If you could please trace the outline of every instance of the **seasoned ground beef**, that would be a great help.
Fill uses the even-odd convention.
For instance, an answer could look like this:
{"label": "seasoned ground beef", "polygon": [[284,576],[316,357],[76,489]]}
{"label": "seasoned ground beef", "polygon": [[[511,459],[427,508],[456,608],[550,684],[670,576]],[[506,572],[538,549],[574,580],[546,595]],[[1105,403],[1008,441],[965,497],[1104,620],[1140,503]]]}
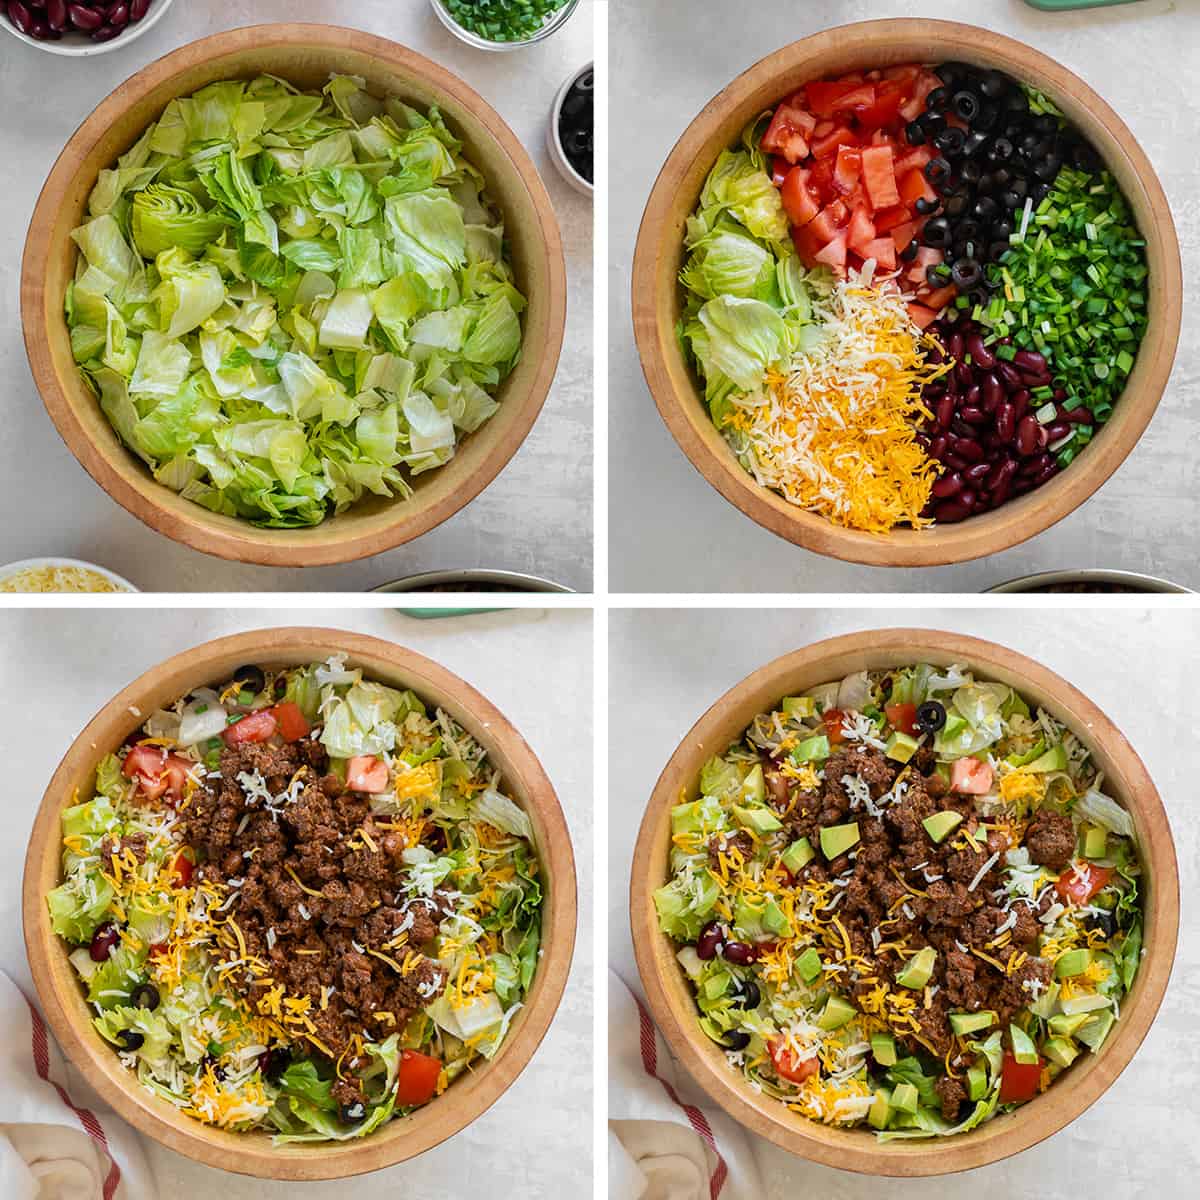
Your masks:
{"label": "seasoned ground beef", "polygon": [[[406,895],[409,870],[400,857],[405,847],[402,838],[377,826],[366,797],[345,790],[340,780],[328,774],[328,760],[318,740],[306,739],[287,745],[245,743],[222,750],[218,778],[209,778],[183,814],[186,837],[199,856],[198,876],[225,886],[239,895],[230,912],[245,939],[247,952],[269,965],[269,977],[291,997],[311,997],[310,1015],[320,1041],[336,1059],[348,1048],[352,1034],[378,1041],[444,992],[445,972],[419,950],[434,938],[438,923],[452,908],[445,891],[430,898]],[[267,985],[244,969],[231,973],[242,992],[257,1000]],[[246,796],[260,789],[259,777],[275,800]],[[384,954],[402,967],[401,972],[371,952]]]}
{"label": "seasoned ground beef", "polygon": [[1025,840],[1032,861],[1055,870],[1064,869],[1074,853],[1075,837],[1071,820],[1068,816],[1043,809],[1036,813],[1027,830]]}
{"label": "seasoned ground beef", "polygon": [[[818,793],[797,792],[789,820],[789,835],[817,839],[821,826],[857,821],[861,840],[849,853],[828,864],[815,860],[800,872],[801,879],[844,883],[845,898],[836,911],[854,950],[868,964],[857,973],[868,981],[850,985],[856,1000],[872,992],[876,976],[894,980],[908,958],[892,953],[876,954],[871,931],[878,929],[887,941],[902,941],[912,952],[929,945],[938,951],[932,975],[912,1014],[919,1030],[899,1036],[909,1052],[931,1051],[940,1058],[955,1046],[947,1016],[951,1011],[993,1009],[1004,1023],[1028,1004],[1039,984],[1049,980],[1047,963],[1032,957],[1010,975],[988,959],[1007,966],[1015,954],[1026,953],[1039,931],[1036,910],[1017,904],[1014,918],[993,903],[991,893],[997,885],[1008,843],[1001,833],[982,829],[971,798],[951,794],[938,774],[923,775],[914,763],[903,771],[876,749],[840,749],[825,763],[825,781]],[[934,843],[921,822],[943,809],[959,812],[963,822],[940,844]],[[938,1093],[948,1120],[957,1112],[966,1093],[949,1076]],[[1037,823],[1041,848],[1058,852],[1059,819]],[[854,779],[866,784],[872,800],[868,808]],[[883,801],[900,779],[901,799]]]}
{"label": "seasoned ground beef", "polygon": [[728,834],[718,834],[711,838],[708,844],[709,861],[715,867],[719,866],[721,854],[727,854],[730,850],[737,849],[746,860],[753,854],[754,847],[752,839],[744,830]]}

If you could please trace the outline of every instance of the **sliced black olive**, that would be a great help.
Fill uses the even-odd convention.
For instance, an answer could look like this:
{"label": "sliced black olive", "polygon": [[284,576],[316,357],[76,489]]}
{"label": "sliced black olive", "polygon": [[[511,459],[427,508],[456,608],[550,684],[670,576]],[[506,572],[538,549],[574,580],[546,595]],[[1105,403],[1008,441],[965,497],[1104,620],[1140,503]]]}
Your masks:
{"label": "sliced black olive", "polygon": [[1008,186],[1012,179],[1012,173],[1005,167],[998,167],[991,173],[994,185],[998,188],[1002,189]]}
{"label": "sliced black olive", "polygon": [[1004,163],[1012,157],[1014,150],[1013,143],[1006,137],[995,138],[987,152],[987,158],[991,163]]}
{"label": "sliced black olive", "polygon": [[1071,159],[1072,165],[1076,168],[1091,173],[1097,172],[1101,166],[1101,161],[1095,150],[1089,144],[1081,143],[1072,150]]}
{"label": "sliced black olive", "polygon": [[1020,207],[1023,202],[1023,199],[1011,186],[1010,189],[1004,192],[1001,198],[1001,204],[1003,208],[1010,211]]}
{"label": "sliced black olive", "polygon": [[133,1051],[142,1047],[145,1041],[144,1035],[136,1030],[128,1029],[117,1031],[116,1038],[126,1050]]}
{"label": "sliced black olive", "polygon": [[955,285],[963,292],[979,285],[983,278],[982,268],[976,259],[968,257],[956,259],[951,270],[951,278]]}
{"label": "sliced black olive", "polygon": [[935,288],[939,288],[945,286],[949,279],[949,270],[944,263],[929,265],[926,269],[926,280],[929,285]]}
{"label": "sliced black olive", "polygon": [[1029,110],[1029,99],[1020,87],[1016,87],[1009,92],[1004,99],[1005,108],[1011,113],[1023,113]]}
{"label": "sliced black olive", "polygon": [[964,138],[963,152],[964,156],[970,158],[982,152],[990,142],[987,134],[975,129]]}
{"label": "sliced black olive", "polygon": [[985,194],[989,194],[997,190],[997,184],[994,173],[986,173],[981,175],[976,185],[976,189],[981,195]]}
{"label": "sliced black olive", "polygon": [[898,257],[901,261],[910,262],[916,257],[919,247],[918,243],[916,239],[912,239],[908,243],[899,253]]}
{"label": "sliced black olive", "polygon": [[1009,78],[999,71],[992,70],[984,73],[978,84],[978,90],[989,99],[996,99],[1002,96],[1008,91],[1010,84]]}
{"label": "sliced black olive", "polygon": [[968,304],[970,308],[981,307],[986,306],[989,302],[989,298],[987,290],[981,286],[973,289],[966,293]]}
{"label": "sliced black olive", "polygon": [[952,60],[944,63],[934,68],[934,72],[947,86],[952,87],[960,81],[970,77],[972,69],[968,64]]}
{"label": "sliced black olive", "polygon": [[971,123],[979,113],[980,103],[978,96],[971,91],[963,90],[955,93],[953,97],[953,110],[964,121]]}
{"label": "sliced black olive", "polygon": [[1009,239],[1014,231],[1013,224],[1007,220],[1001,220],[994,223],[990,232],[992,239],[1005,240]]}
{"label": "sliced black olive", "polygon": [[934,217],[927,222],[922,235],[926,245],[935,248],[945,247],[951,241],[950,225],[946,217]]}
{"label": "sliced black olive", "polygon": [[737,1006],[747,1011],[757,1008],[761,1000],[761,994],[758,985],[752,980],[740,980],[737,985],[733,997]]}
{"label": "sliced black olive", "polygon": [[1010,248],[1007,240],[992,242],[988,248],[987,253],[988,261],[993,262],[997,262]]}
{"label": "sliced black olive", "polygon": [[260,1071],[265,1079],[271,1082],[277,1082],[291,1064],[291,1053],[281,1045],[269,1049],[259,1056],[258,1063]]}
{"label": "sliced black olive", "polygon": [[260,668],[254,665],[247,665],[237,668],[233,674],[233,679],[241,684],[242,688],[257,695],[265,686],[265,674]]}
{"label": "sliced black olive", "polygon": [[979,239],[983,231],[981,224],[976,220],[970,217],[966,217],[958,222],[954,229],[955,239],[965,241]]}
{"label": "sliced black olive", "polygon": [[1023,201],[1024,197],[1028,194],[1028,185],[1027,181],[1021,178],[1014,178],[1009,186],[1009,190],[1013,192]]}
{"label": "sliced black olive", "polygon": [[345,1124],[353,1124],[362,1121],[366,1115],[366,1107],[362,1101],[354,1101],[348,1104],[339,1105],[339,1114],[341,1121]]}
{"label": "sliced black olive", "polygon": [[1106,937],[1110,937],[1117,931],[1117,924],[1114,914],[1110,911],[1102,910],[1094,913],[1089,913],[1084,922],[1085,929],[1102,931]]}
{"label": "sliced black olive", "polygon": [[1059,129],[1058,120],[1052,114],[1040,114],[1034,117],[1031,123],[1033,129],[1037,132],[1043,134],[1056,134]]}
{"label": "sliced black olive", "polygon": [[946,710],[940,702],[934,701],[927,701],[917,708],[915,719],[918,729],[928,733],[935,733],[944,727],[947,717]]}
{"label": "sliced black olive", "polygon": [[938,200],[930,200],[923,196],[917,199],[914,206],[917,213],[921,215],[929,215],[936,211],[939,206]]}
{"label": "sliced black olive", "polygon": [[721,1044],[726,1050],[733,1051],[739,1051],[744,1049],[750,1044],[751,1038],[749,1034],[740,1030],[735,1030],[726,1033],[722,1039]]}
{"label": "sliced black olive", "polygon": [[1039,182],[1031,188],[1030,195],[1033,201],[1035,208],[1048,195],[1051,189],[1049,184],[1044,182]]}
{"label": "sliced black olive", "polygon": [[960,177],[964,183],[971,185],[977,184],[982,174],[978,163],[971,160],[966,160],[962,165],[960,169]]}
{"label": "sliced black olive", "polygon": [[994,199],[987,194],[979,198],[973,207],[973,213],[981,222],[986,223],[994,221],[999,214],[999,207]]}
{"label": "sliced black olive", "polygon": [[139,1008],[144,1008],[152,1011],[157,1008],[160,1002],[160,995],[158,989],[150,983],[144,983],[135,989],[131,995],[131,1006]]}
{"label": "sliced black olive", "polygon": [[918,121],[914,120],[907,125],[905,132],[908,143],[913,146],[924,144],[927,137],[926,132],[922,124]]}
{"label": "sliced black olive", "polygon": [[951,93],[948,87],[944,86],[934,89],[926,96],[926,110],[941,111],[949,107],[951,100]]}
{"label": "sliced black olive", "polygon": [[924,174],[927,180],[936,187],[951,175],[951,167],[948,161],[940,157],[935,157],[924,166]]}
{"label": "sliced black olive", "polygon": [[962,154],[966,140],[966,135],[961,129],[954,127],[947,127],[935,136],[934,143],[938,150],[948,159],[957,158]]}
{"label": "sliced black olive", "polygon": [[1062,166],[1062,160],[1056,155],[1052,154],[1038,163],[1034,169],[1035,175],[1041,180],[1052,183]]}
{"label": "sliced black olive", "polygon": [[923,114],[918,119],[925,131],[927,136],[931,137],[947,127],[946,119],[942,114],[937,112],[928,111]]}
{"label": "sliced black olive", "polygon": [[966,210],[970,202],[969,196],[965,193],[952,196],[947,199],[945,203],[945,210],[948,216],[955,217],[961,216]]}
{"label": "sliced black olive", "polygon": [[997,105],[984,103],[972,124],[974,130],[990,133],[999,123],[1001,116],[1001,110]]}

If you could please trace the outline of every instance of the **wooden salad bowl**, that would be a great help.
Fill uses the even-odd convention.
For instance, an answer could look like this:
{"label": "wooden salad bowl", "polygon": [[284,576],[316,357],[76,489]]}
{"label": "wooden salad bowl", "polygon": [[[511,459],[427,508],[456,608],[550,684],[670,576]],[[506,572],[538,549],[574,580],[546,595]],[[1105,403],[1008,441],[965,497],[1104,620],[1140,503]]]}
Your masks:
{"label": "wooden salad bowl", "polygon": [[[1152,417],[1169,378],[1182,316],[1182,276],[1178,243],[1166,196],[1149,160],[1123,121],[1083,80],[1051,58],[1011,38],[966,24],[918,18],[869,21],[831,29],[792,43],[752,66],[710,101],[686,129],[661,170],[646,206],[637,241],[632,278],[633,325],[646,379],[663,421],[694,466],[732,504],[769,531],[817,553],[874,566],[933,566],[967,560],[1007,549],[1049,528],[1087,500],[1123,462]],[[707,176],[722,150],[735,144],[748,123],[804,83],[858,69],[880,68],[911,61],[930,63],[953,60],[996,68],[1043,91],[1093,144],[1124,191],[1145,241],[1149,268],[1148,327],[1126,388],[1109,421],[1069,467],[1043,486],[988,513],[922,531],[898,528],[883,536],[845,528],[792,504],[759,484],[742,467],[708,415],[700,383],[685,360],[675,332],[682,309],[678,276],[684,262],[683,234]]]}
{"label": "wooden salad bowl", "polygon": [[[401,1163],[445,1141],[485,1112],[519,1076],[543,1038],[561,1001],[573,953],[577,915],[574,858],[567,826],[553,787],[532,750],[506,718],[469,684],[420,654],[379,639],[331,629],[287,628],[242,633],[207,643],[177,655],[142,675],[106,704],[73,742],[51,780],[36,817],[26,857],[23,887],[23,928],[33,979],[47,1022],[68,1058],[113,1109],[143,1133],[175,1151],[210,1166],[257,1177],[299,1181],[348,1177]],[[439,1098],[355,1141],[273,1146],[270,1133],[234,1133],[201,1123],[141,1086],[92,1027],[90,1010],[68,956],[68,946],[51,928],[45,895],[62,880],[60,813],[78,797],[91,797],[97,763],[135,731],[155,708],[172,702],[192,688],[223,680],[245,662],[291,667],[321,660],[346,652],[349,665],[388,685],[411,689],[428,702],[440,705],[483,745],[534,826],[545,886],[541,959],[524,1007],[514,1018],[500,1053],[456,1079]]]}
{"label": "wooden salad bowl", "polygon": [[[639,973],[654,1017],[675,1055],[714,1101],[740,1123],[792,1153],[824,1164],[865,1174],[910,1177],[945,1174],[988,1164],[1031,1147],[1067,1125],[1099,1098],[1130,1061],[1148,1031],[1165,993],[1175,952],[1179,922],[1179,881],[1174,845],[1163,805],[1144,764],[1119,730],[1087,697],[1049,669],[1002,646],[952,633],[922,629],[889,629],[859,632],[819,642],[770,662],[730,689],[705,712],[676,749],[654,788],[638,835],[631,877],[631,926]],[[702,763],[737,739],[757,714],[771,709],[781,699],[859,670],[901,666],[920,661],[967,665],[983,677],[1010,685],[1065,723],[1090,748],[1111,792],[1133,816],[1144,872],[1144,956],[1133,987],[1101,1052],[1083,1057],[1036,1099],[967,1133],[950,1137],[880,1143],[871,1130],[833,1128],[794,1113],[778,1100],[755,1092],[699,1027],[691,987],[676,957],[676,945],[659,930],[652,894],[669,879],[670,810],[683,796],[695,798]]]}
{"label": "wooden salad bowl", "polygon": [[[565,321],[566,278],[560,233],[550,199],[530,157],[502,118],[474,90],[444,68],[396,42],[349,29],[317,24],[274,24],[233,30],[194,42],[153,63],[117,88],[81,125],[55,163],[35,207],[25,247],[21,283],[22,318],[27,352],[36,384],[60,435],[87,471],[124,508],[157,531],[194,548],[223,558],[275,566],[317,566],[364,558],[405,543],[453,516],[489,484],[519,448],[541,410],[557,368]],[[69,233],[80,224],[99,171],[112,165],[162,113],[169,101],[217,81],[266,73],[307,89],[320,89],[333,72],[362,76],[376,95],[396,95],[423,108],[436,104],[464,145],[465,156],[483,172],[491,197],[503,214],[517,285],[527,298],[521,359],[499,390],[500,409],[479,430],[463,439],[449,464],[416,477],[409,500],[369,496],[318,526],[304,529],[263,529],[243,519],[213,514],[155,481],[143,462],[123,445],[75,365],[62,303],[78,255]]]}

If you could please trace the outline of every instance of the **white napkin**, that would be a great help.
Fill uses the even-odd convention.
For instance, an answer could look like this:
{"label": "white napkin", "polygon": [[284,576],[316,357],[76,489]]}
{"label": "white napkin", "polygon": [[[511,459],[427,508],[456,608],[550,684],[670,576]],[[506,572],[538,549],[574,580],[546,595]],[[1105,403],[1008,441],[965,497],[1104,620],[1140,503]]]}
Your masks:
{"label": "white napkin", "polygon": [[616,974],[609,970],[609,1200],[757,1200],[765,1193],[746,1131],[722,1111],[709,1103],[674,1059],[643,1006]]}
{"label": "white napkin", "polygon": [[0,971],[0,1196],[5,1200],[155,1200],[157,1193],[136,1132],[112,1113],[67,1063],[48,1035],[44,1020],[7,976]]}

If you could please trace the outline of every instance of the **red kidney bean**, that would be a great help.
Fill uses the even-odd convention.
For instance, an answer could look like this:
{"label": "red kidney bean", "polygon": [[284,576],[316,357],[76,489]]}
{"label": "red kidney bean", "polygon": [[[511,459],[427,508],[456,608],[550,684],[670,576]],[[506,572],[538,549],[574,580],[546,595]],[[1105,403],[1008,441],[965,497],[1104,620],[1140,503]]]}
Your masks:
{"label": "red kidney bean", "polygon": [[89,947],[89,954],[91,959],[96,962],[105,962],[112,954],[120,940],[120,935],[116,926],[111,922],[105,922],[96,929]]}
{"label": "red kidney bean", "polygon": [[956,471],[941,476],[933,485],[931,491],[933,496],[938,499],[947,499],[954,496],[961,490],[963,482],[961,475]]}
{"label": "red kidney bean", "polygon": [[1066,389],[1060,387],[1053,390],[1053,399],[1060,404],[1066,401],[1068,395]]}
{"label": "red kidney bean", "polygon": [[960,360],[957,364],[954,371],[954,378],[959,390],[964,392],[973,383],[974,379],[973,372],[970,365]]}
{"label": "red kidney bean", "polygon": [[101,13],[80,3],[73,3],[68,6],[68,15],[74,27],[79,30],[86,32],[91,32],[104,24],[104,18]]}
{"label": "red kidney bean", "polygon": [[46,6],[47,22],[53,30],[61,32],[68,26],[68,18],[66,10],[66,0],[47,0]]}
{"label": "red kidney bean", "polygon": [[973,407],[978,408],[981,404],[982,390],[980,384],[974,382],[967,390],[963,398],[963,405],[966,407]]}
{"label": "red kidney bean", "polygon": [[994,492],[1003,486],[1008,485],[1017,473],[1019,465],[1016,459],[1008,458],[999,463],[994,469],[994,476],[990,476],[987,485],[987,491]]}
{"label": "red kidney bean", "polygon": [[1050,385],[1051,379],[1048,374],[1036,375],[1029,373],[1022,372],[1021,377],[1023,385],[1030,390],[1044,388]]}
{"label": "red kidney bean", "polygon": [[971,509],[956,500],[949,500],[936,505],[931,512],[935,521],[942,524],[947,524],[960,522],[971,515]]}
{"label": "red kidney bean", "polygon": [[942,455],[941,461],[954,470],[961,471],[965,470],[970,465],[967,460],[960,457],[951,450]]}
{"label": "red kidney bean", "polygon": [[994,412],[1004,398],[1005,390],[996,373],[990,372],[984,376],[982,384],[983,407],[989,412]]}
{"label": "red kidney bean", "polygon": [[976,508],[977,502],[977,497],[974,490],[964,486],[956,498],[958,503],[972,511]]}
{"label": "red kidney bean", "polygon": [[1011,492],[1011,484],[1007,480],[999,485],[990,493],[988,499],[991,508],[998,508],[1010,498]]}
{"label": "red kidney bean", "polygon": [[1056,475],[1059,470],[1057,462],[1051,462],[1048,466],[1042,469],[1033,479],[1034,486],[1040,486]]}
{"label": "red kidney bean", "polygon": [[1005,389],[1010,392],[1017,390],[1021,387],[1019,372],[1009,363],[1001,360],[996,363],[995,372]]}
{"label": "red kidney bean", "polygon": [[981,425],[989,422],[989,416],[981,408],[975,407],[963,407],[960,411],[961,419],[971,425]]}
{"label": "red kidney bean", "polygon": [[958,454],[973,463],[980,461],[984,458],[984,452],[979,442],[971,438],[959,438],[956,448]]}
{"label": "red kidney bean", "polygon": [[1064,410],[1062,414],[1068,421],[1074,424],[1085,424],[1089,425],[1093,424],[1094,419],[1090,411],[1082,407],[1070,410]]}
{"label": "red kidney bean", "polygon": [[947,355],[956,362],[962,358],[963,352],[963,339],[960,333],[954,332],[945,339],[945,344]]}
{"label": "red kidney bean", "polygon": [[724,944],[723,957],[728,961],[738,965],[746,965],[754,961],[755,955],[754,948],[748,943],[737,941],[729,941]]}
{"label": "red kidney bean", "polygon": [[1005,443],[1011,442],[1016,427],[1015,416],[1015,408],[1013,404],[1005,402],[998,407],[995,417],[995,427],[997,436]]}
{"label": "red kidney bean", "polygon": [[1012,361],[1018,370],[1041,374],[1047,371],[1047,363],[1045,357],[1039,352],[1027,350],[1018,350],[1014,355]]}
{"label": "red kidney bean", "polygon": [[1011,397],[1014,418],[1014,422],[1018,424],[1028,411],[1031,401],[1031,397],[1029,392],[1025,390],[1020,390]]}
{"label": "red kidney bean", "polygon": [[105,24],[90,34],[91,40],[98,42],[105,42],[114,38],[120,34],[121,30],[108,24]]}
{"label": "red kidney bean", "polygon": [[1032,490],[1034,486],[1033,479],[1027,479],[1017,478],[1013,483],[1011,491],[1014,498],[1023,495]]}
{"label": "red kidney bean", "polygon": [[1052,444],[1067,436],[1071,431],[1070,423],[1064,422],[1055,422],[1045,427],[1048,444]]}
{"label": "red kidney bean", "polygon": [[949,428],[953,417],[956,405],[956,398],[951,394],[946,394],[938,403],[936,419],[938,429],[943,432]]}
{"label": "red kidney bean", "polygon": [[1023,457],[1027,457],[1035,453],[1040,449],[1039,440],[1040,425],[1032,414],[1028,414],[1021,419],[1016,432],[1016,444],[1018,451]]}
{"label": "red kidney bean", "polygon": [[118,28],[122,28],[128,24],[129,10],[127,3],[122,2],[114,5],[107,10],[107,20],[109,25]]}
{"label": "red kidney bean", "polygon": [[149,8],[151,0],[131,0],[129,8],[130,15],[129,16],[130,23],[135,23],[142,20]]}
{"label": "red kidney bean", "polygon": [[702,930],[696,948],[698,957],[703,960],[711,960],[716,956],[725,936],[724,930],[718,922],[710,922]]}
{"label": "red kidney bean", "polygon": [[973,427],[963,420],[960,412],[951,423],[951,435],[958,438],[973,438],[976,432]]}
{"label": "red kidney bean", "polygon": [[966,340],[966,347],[971,356],[973,364],[986,371],[992,369],[997,361],[994,354],[984,343],[982,336],[977,333],[973,333]]}
{"label": "red kidney bean", "polygon": [[1017,475],[1022,478],[1033,477],[1050,465],[1053,460],[1049,454],[1042,452],[1020,464]]}
{"label": "red kidney bean", "polygon": [[29,35],[33,24],[33,20],[29,8],[19,0],[9,0],[7,8],[8,17],[12,23],[21,33]]}
{"label": "red kidney bean", "polygon": [[964,473],[964,478],[969,482],[978,484],[984,480],[991,472],[993,468],[991,463],[985,461],[974,464]]}
{"label": "red kidney bean", "polygon": [[29,34],[34,38],[40,40],[49,40],[52,32],[47,22],[42,19],[35,18],[32,22],[29,29]]}

